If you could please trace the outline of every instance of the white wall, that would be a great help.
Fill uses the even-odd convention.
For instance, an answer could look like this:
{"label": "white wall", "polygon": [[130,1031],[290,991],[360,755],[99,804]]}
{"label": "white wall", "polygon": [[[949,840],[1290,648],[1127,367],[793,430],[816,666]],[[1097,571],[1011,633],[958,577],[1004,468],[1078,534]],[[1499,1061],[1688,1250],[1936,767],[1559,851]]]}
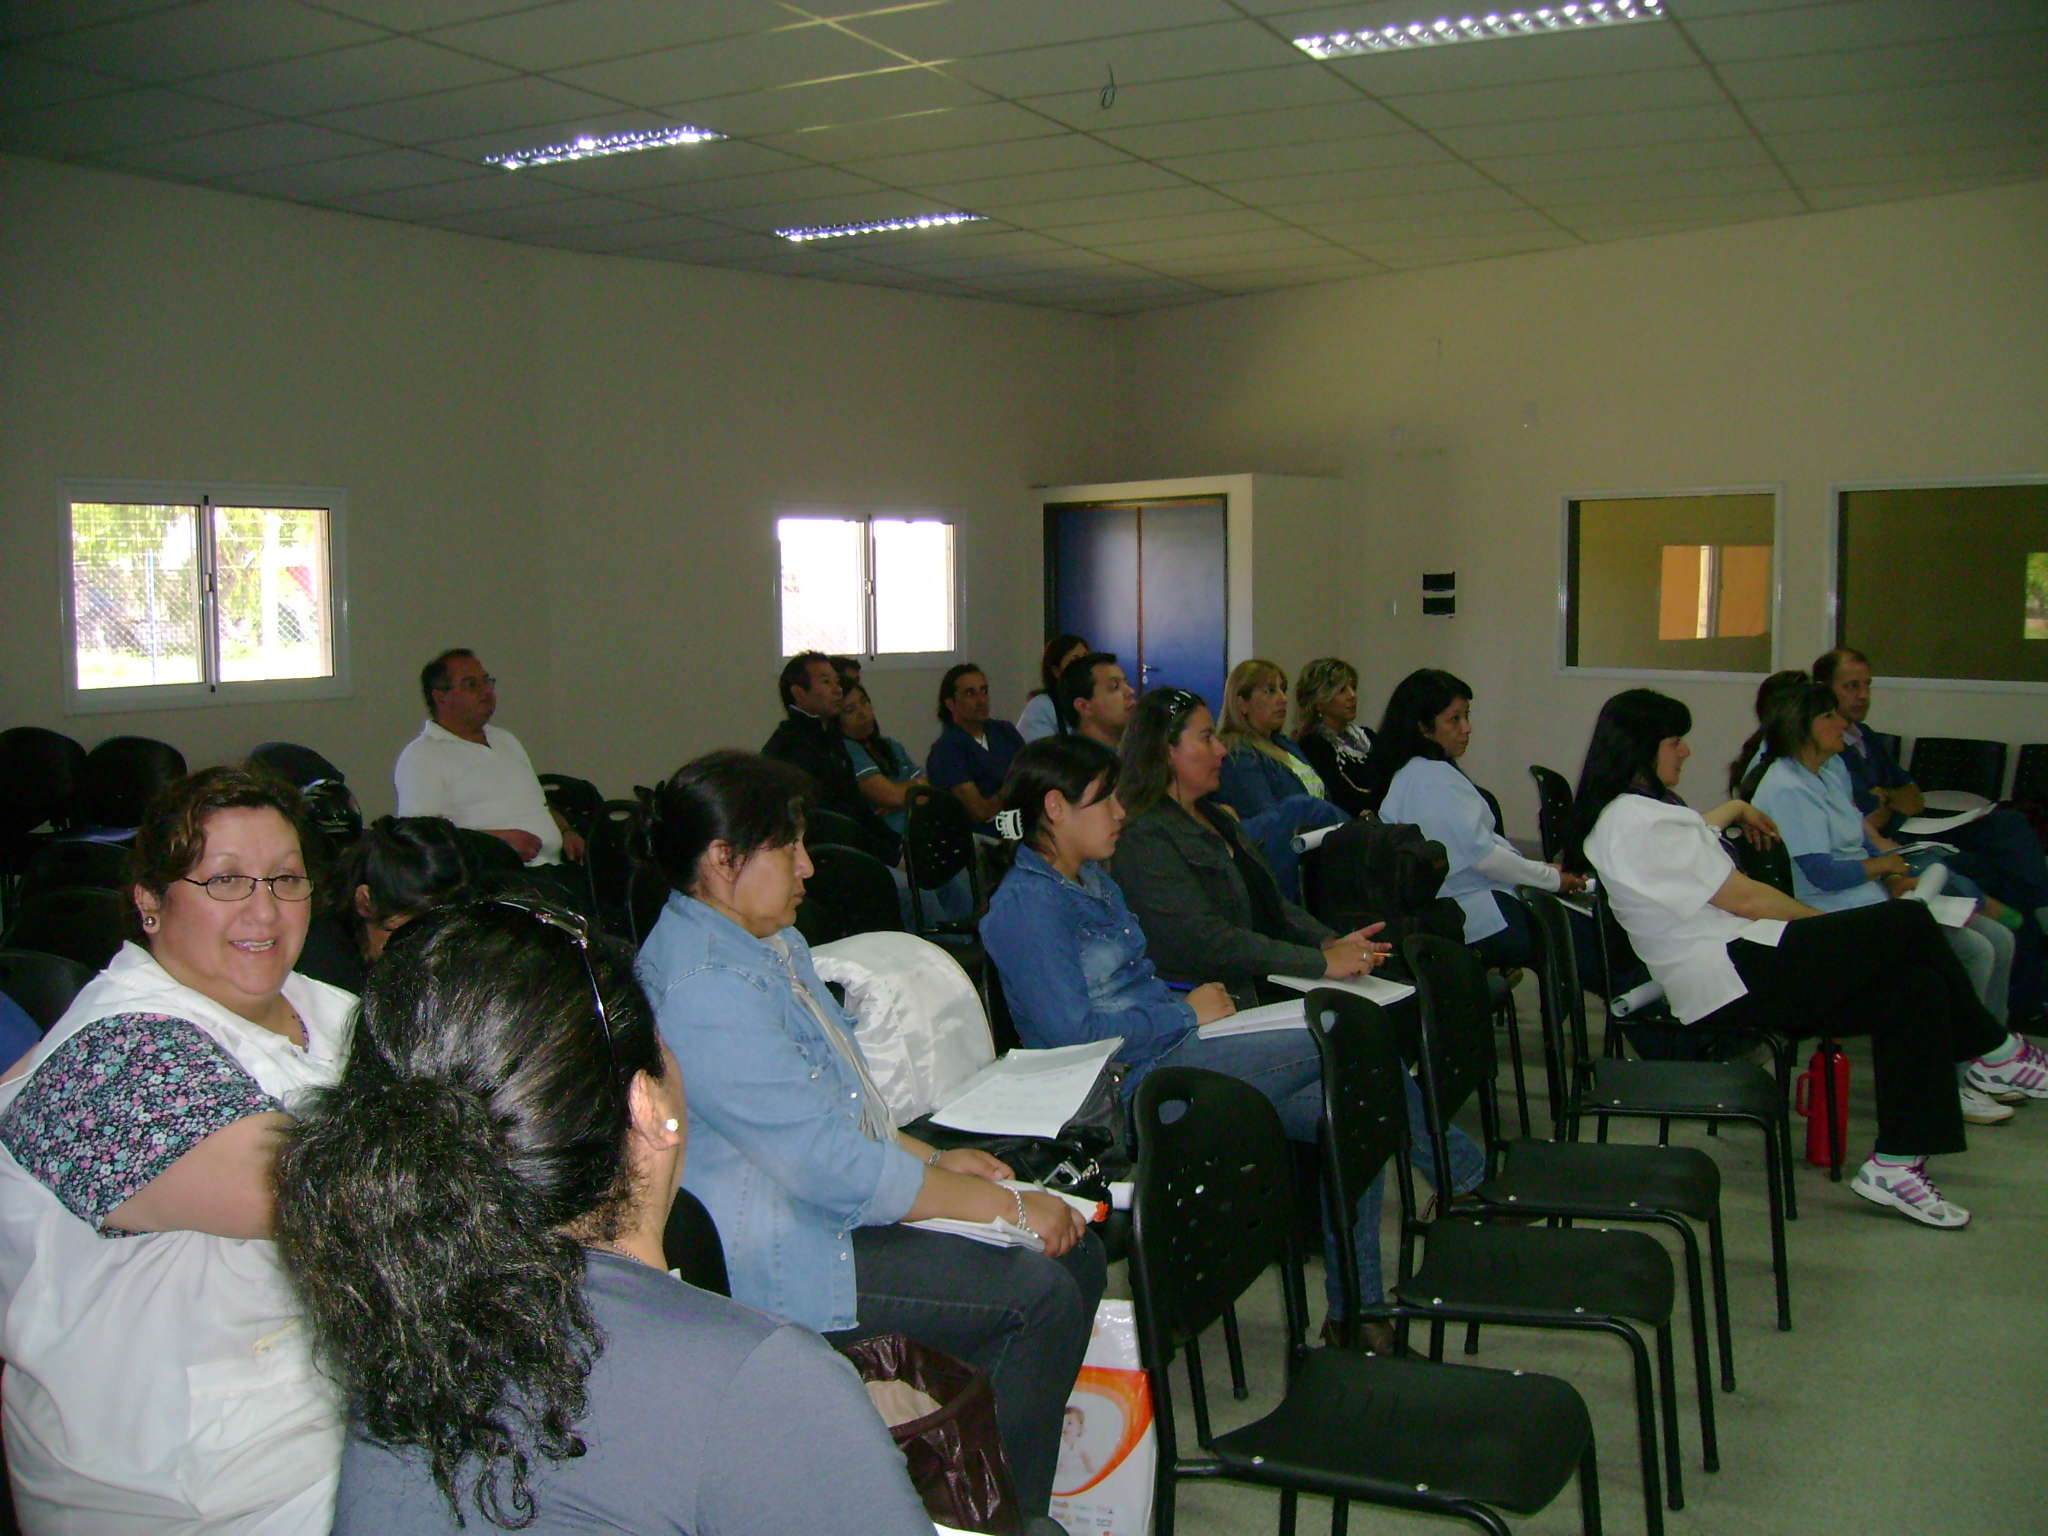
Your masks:
{"label": "white wall", "polygon": [[[773,508],[787,501],[941,508],[959,516],[970,640],[1011,712],[1035,673],[1040,613],[1032,482],[1087,479],[1107,468],[1108,323],[1040,310],[534,249],[138,179],[0,157],[0,723],[50,725],[86,742],[129,731],[171,740],[196,764],[231,759],[267,737],[305,741],[337,760],[371,813],[391,808],[390,761],[418,725],[417,667],[444,644],[472,644],[501,679],[501,716],[545,770],[580,772],[616,795],[712,745],[758,745],[776,720]],[[331,483],[349,492],[353,697],[318,703],[64,717],[60,668],[61,476]],[[931,738],[935,674],[874,674],[884,726],[920,753]]]}
{"label": "white wall", "polygon": [[[1534,795],[1524,768],[1541,761],[1575,776],[1593,715],[1621,681],[1559,675],[1555,666],[1559,504],[1565,494],[1782,484],[1785,526],[1779,665],[1803,666],[1829,642],[1824,586],[1826,494],[1830,481],[2012,474],[2048,471],[2048,183],[1354,281],[1138,316],[1119,323],[1118,478],[1248,471],[1342,477],[1346,525],[1331,562],[1366,578],[1337,642],[1362,668],[1363,713],[1377,712],[1393,682],[1418,665],[1448,666],[1477,691],[1471,771],[1502,796],[1513,832],[1534,832]],[[2048,741],[2048,697],[2011,691],[1892,690],[1880,692],[1875,722],[1892,731]],[[1751,683],[1670,683],[1695,712],[1693,798],[1704,803],[1719,787],[1718,768],[1750,726]],[[1419,618],[1419,574],[1427,568],[1458,571],[1458,618]]]}

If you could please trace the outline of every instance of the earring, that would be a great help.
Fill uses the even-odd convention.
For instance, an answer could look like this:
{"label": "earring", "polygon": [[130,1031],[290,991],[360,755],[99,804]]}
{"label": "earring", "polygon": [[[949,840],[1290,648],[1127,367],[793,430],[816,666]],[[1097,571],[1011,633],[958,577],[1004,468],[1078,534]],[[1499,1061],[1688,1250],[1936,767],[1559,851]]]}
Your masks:
{"label": "earring", "polygon": [[141,920],[142,925],[145,930],[153,930],[157,924],[157,919],[153,916],[144,916]]}
{"label": "earring", "polygon": [[669,1132],[673,1133],[679,1130],[680,1123],[677,1118],[672,1117],[664,1120],[664,1129]]}

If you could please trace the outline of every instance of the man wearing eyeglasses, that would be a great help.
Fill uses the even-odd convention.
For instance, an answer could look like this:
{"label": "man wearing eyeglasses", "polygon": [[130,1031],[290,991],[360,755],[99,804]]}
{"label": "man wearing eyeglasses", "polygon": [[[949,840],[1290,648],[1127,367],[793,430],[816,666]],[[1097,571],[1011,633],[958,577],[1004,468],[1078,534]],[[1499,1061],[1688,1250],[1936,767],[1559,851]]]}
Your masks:
{"label": "man wearing eyeglasses", "polygon": [[585,842],[551,810],[524,748],[513,734],[491,723],[497,707],[495,683],[471,650],[458,648],[443,652],[424,667],[419,680],[429,716],[420,733],[400,754],[394,773],[400,816],[442,816],[460,827],[481,830],[508,843],[528,867],[557,864],[564,858],[581,863]]}

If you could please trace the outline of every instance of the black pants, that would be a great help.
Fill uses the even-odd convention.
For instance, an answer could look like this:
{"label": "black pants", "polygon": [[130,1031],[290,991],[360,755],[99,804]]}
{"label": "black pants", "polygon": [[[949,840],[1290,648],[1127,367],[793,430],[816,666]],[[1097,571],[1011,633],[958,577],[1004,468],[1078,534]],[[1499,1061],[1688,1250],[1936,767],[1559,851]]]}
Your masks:
{"label": "black pants", "polygon": [[856,1228],[852,1234],[859,1322],[856,1328],[826,1336],[838,1344],[877,1334],[901,1333],[978,1367],[991,1379],[1004,1451],[1024,1512],[1042,1517],[1049,1506],[1065,1407],[1074,1386],[1106,1279],[1106,1255],[1092,1232],[1056,1261],[1025,1249],[993,1247],[948,1234],[893,1225]]}
{"label": "black pants", "polygon": [[1792,921],[1776,948],[1738,939],[1727,949],[1750,993],[1697,1023],[1737,1023],[1794,1036],[1871,1036],[1878,1123],[1876,1151],[1901,1157],[1964,1151],[1966,1144],[1953,1067],[1998,1048],[2007,1032],[1983,1007],[1930,912],[1921,902],[1893,901]]}

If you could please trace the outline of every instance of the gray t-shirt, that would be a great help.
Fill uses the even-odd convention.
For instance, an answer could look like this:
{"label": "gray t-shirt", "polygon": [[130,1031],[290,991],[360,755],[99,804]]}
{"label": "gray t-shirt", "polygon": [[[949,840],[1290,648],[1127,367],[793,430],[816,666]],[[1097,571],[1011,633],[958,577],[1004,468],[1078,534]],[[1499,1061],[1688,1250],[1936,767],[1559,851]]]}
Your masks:
{"label": "gray t-shirt", "polygon": [[[555,1463],[536,1456],[531,1482],[538,1511],[529,1536],[630,1532],[637,1536],[813,1536],[826,1531],[860,1531],[866,1536],[931,1536],[932,1524],[909,1480],[901,1457],[851,1366],[814,1334],[621,1257],[592,1252],[584,1290],[605,1345],[588,1378],[589,1408],[577,1427],[588,1448],[583,1457]],[[333,1536],[419,1536],[460,1530],[420,1455],[349,1436],[342,1464]],[[470,1535],[493,1529],[467,1501],[464,1510]]]}

